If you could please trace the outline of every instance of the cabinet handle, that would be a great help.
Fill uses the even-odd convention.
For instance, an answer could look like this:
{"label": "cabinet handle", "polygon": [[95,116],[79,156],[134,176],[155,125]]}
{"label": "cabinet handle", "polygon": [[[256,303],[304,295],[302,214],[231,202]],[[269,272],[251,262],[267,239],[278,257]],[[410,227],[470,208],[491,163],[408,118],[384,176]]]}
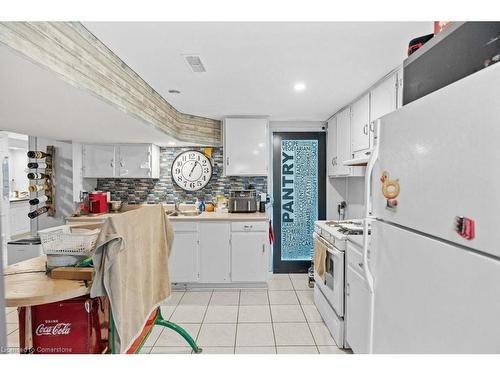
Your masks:
{"label": "cabinet handle", "polygon": [[358,263],[358,266],[361,268],[363,268],[363,263],[361,262],[362,263]]}
{"label": "cabinet handle", "polygon": [[229,157],[227,157],[226,160],[226,165],[229,166]]}
{"label": "cabinet handle", "polygon": [[124,165],[123,160],[119,160],[121,161],[118,163],[120,163],[120,167],[124,167]]}
{"label": "cabinet handle", "polygon": [[374,127],[375,123],[373,121],[371,122],[370,123],[369,130],[372,132],[374,132]]}
{"label": "cabinet handle", "polygon": [[115,161],[111,160],[110,165],[112,167],[114,167],[114,162]]}
{"label": "cabinet handle", "polygon": [[350,285],[348,282],[346,285],[346,295],[349,296],[350,294]]}
{"label": "cabinet handle", "polygon": [[262,252],[265,253],[265,244],[263,244],[262,247]]}
{"label": "cabinet handle", "polygon": [[368,135],[368,124],[365,124],[363,128],[363,134]]}
{"label": "cabinet handle", "polygon": [[249,230],[253,228],[253,225],[244,225],[244,229],[247,230]]}

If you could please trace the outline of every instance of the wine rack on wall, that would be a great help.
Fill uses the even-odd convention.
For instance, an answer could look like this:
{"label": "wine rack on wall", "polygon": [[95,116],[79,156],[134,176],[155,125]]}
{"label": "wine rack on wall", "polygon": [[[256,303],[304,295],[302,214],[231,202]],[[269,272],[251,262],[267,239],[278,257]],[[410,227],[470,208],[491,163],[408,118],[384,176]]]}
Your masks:
{"label": "wine rack on wall", "polygon": [[28,178],[30,182],[29,190],[31,195],[29,203],[32,208],[36,206],[36,209],[30,211],[28,215],[29,219],[34,219],[45,213],[49,216],[55,216],[56,210],[55,204],[56,192],[54,183],[55,161],[55,146],[47,146],[45,152],[41,151],[28,151],[28,157],[30,161],[27,168],[31,170],[28,174]]}

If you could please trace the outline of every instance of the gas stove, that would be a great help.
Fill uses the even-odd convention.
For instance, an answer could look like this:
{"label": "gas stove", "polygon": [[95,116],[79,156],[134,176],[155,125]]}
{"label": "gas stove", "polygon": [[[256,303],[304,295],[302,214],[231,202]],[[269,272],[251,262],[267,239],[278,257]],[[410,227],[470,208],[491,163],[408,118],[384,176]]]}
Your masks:
{"label": "gas stove", "polygon": [[337,248],[342,251],[345,251],[347,238],[348,236],[361,235],[363,234],[363,220],[322,220],[315,222],[315,232]]}
{"label": "gas stove", "polygon": [[327,221],[325,225],[335,228],[341,233],[347,235],[363,235],[363,222],[360,220],[344,220],[342,221]]}

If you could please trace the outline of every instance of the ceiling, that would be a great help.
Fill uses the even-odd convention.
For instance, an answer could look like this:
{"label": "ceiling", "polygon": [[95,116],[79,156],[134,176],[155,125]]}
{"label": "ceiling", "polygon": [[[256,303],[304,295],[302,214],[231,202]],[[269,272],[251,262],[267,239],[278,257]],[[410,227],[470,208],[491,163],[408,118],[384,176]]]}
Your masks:
{"label": "ceiling", "polygon": [[[232,115],[267,115],[272,120],[325,120],[402,62],[405,57],[408,43],[412,38],[433,32],[432,22],[346,22],[316,23],[296,22],[292,23],[150,22],[85,22],[85,26],[143,78],[169,102],[182,112],[218,119]],[[206,68],[206,73],[193,73],[183,58],[181,54],[199,54]],[[293,87],[296,82],[302,82],[307,86],[303,92],[294,92]],[[170,89],[180,90],[180,94],[169,94]]]}
{"label": "ceiling", "polygon": [[172,141],[179,146],[185,144],[174,139],[165,133],[123,111],[95,96],[88,91],[71,86],[52,72],[34,63],[0,44],[0,130],[8,131],[47,138],[85,142],[110,143],[154,143],[161,146],[170,145]]}

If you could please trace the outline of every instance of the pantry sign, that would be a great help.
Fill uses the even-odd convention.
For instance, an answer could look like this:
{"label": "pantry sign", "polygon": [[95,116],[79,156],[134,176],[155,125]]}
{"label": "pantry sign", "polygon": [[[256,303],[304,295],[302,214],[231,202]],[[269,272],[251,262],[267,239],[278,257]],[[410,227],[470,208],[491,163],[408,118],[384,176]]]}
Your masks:
{"label": "pantry sign", "polygon": [[282,140],[281,149],[281,260],[311,261],[313,248],[312,235],[314,228],[314,223],[318,218],[318,140]]}

